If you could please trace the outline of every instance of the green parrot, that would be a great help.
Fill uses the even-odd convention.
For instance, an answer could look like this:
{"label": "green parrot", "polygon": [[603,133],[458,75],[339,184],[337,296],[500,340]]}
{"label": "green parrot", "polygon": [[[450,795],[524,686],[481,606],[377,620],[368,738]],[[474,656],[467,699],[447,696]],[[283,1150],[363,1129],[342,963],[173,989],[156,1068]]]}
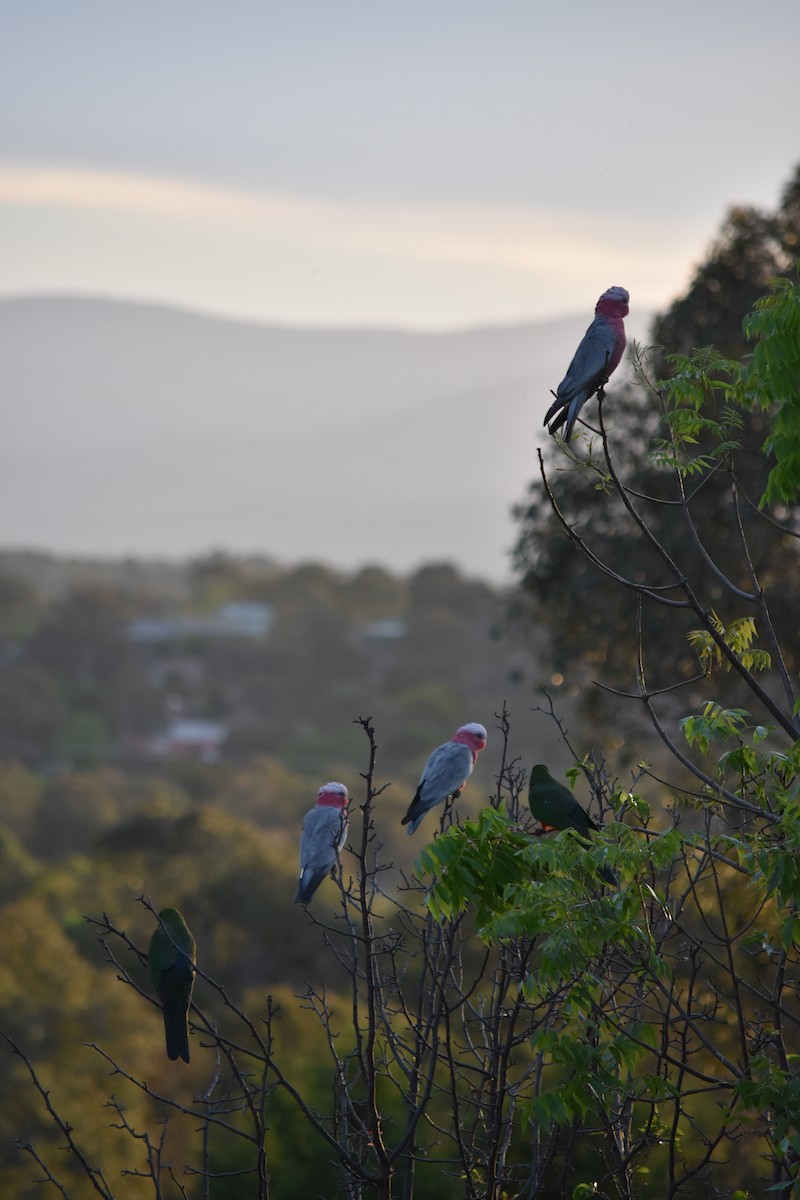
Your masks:
{"label": "green parrot", "polygon": [[167,1053],[170,1060],[182,1059],[189,1063],[188,1028],[187,1017],[193,990],[196,955],[195,941],[181,913],[176,908],[166,908],[159,913],[160,924],[153,934],[148,947],[148,967],[151,980],[163,1007]]}
{"label": "green parrot", "polygon": [[[583,808],[569,789],[552,777],[544,764],[537,764],[531,770],[529,784],[529,807],[534,817],[540,821],[544,832],[570,828],[589,840],[590,832],[600,828]],[[602,879],[611,886],[617,886],[619,880],[609,868],[605,866],[598,869]]]}

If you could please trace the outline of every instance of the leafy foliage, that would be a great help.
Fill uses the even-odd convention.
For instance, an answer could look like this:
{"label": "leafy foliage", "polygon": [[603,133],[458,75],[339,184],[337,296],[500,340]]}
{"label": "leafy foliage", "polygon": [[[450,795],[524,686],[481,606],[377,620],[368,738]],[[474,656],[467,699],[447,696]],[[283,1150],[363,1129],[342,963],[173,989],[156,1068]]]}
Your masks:
{"label": "leafy foliage", "polygon": [[770,433],[763,449],[776,457],[777,462],[769,474],[762,504],[786,503],[794,500],[800,487],[800,344],[800,284],[793,284],[788,278],[775,281],[772,292],[756,301],[755,310],[744,319],[744,327],[747,337],[756,343],[747,376],[747,382],[756,403],[773,411]]}
{"label": "leafy foliage", "polygon": [[703,672],[707,675],[719,668],[731,670],[731,663],[722,653],[722,645],[727,645],[735,657],[747,670],[758,672],[769,670],[771,663],[769,652],[751,647],[756,634],[755,618],[743,617],[730,622],[727,629],[712,609],[709,613],[709,620],[716,637],[706,629],[688,631],[687,638],[698,656]]}

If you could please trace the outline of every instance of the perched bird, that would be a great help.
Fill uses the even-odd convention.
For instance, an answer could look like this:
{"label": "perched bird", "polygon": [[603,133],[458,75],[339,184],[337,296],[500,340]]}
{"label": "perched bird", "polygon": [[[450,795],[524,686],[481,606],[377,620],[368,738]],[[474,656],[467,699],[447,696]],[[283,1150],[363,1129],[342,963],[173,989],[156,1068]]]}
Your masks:
{"label": "perched bird", "polygon": [[470,723],[459,728],[451,740],[437,747],[430,755],[423,769],[417,789],[408,811],[400,824],[409,824],[408,833],[413,834],[428,811],[451,796],[458,796],[474,768],[479,752],[487,746],[487,731],[480,723]]}
{"label": "perched bird", "polygon": [[629,312],[629,293],[624,287],[612,286],[600,296],[595,309],[595,319],[587,330],[571,362],[564,378],[557,388],[555,401],[548,410],[544,420],[551,435],[565,422],[564,441],[571,439],[575,423],[583,406],[607,381],[620,362],[626,345],[626,340],[623,319]]}
{"label": "perched bird", "polygon": [[167,908],[159,913],[160,926],[153,932],[148,951],[148,967],[151,980],[163,1007],[167,1054],[170,1060],[181,1058],[188,1063],[189,1057],[187,1014],[191,1003],[196,957],[196,945],[181,913],[175,908]]}
{"label": "perched bird", "polygon": [[348,833],[348,819],[347,814],[348,794],[346,786],[336,781],[326,783],[318,792],[315,807],[306,814],[303,824],[300,847],[300,869],[299,880],[294,902],[305,904],[309,902],[327,874],[333,870]]}
{"label": "perched bird", "polygon": [[[528,796],[529,806],[533,815],[541,824],[544,831],[572,829],[588,840],[591,832],[600,828],[583,808],[569,789],[551,776],[545,764],[537,764],[531,770]],[[618,880],[610,868],[603,866],[598,871],[604,881],[613,886],[617,886]]]}

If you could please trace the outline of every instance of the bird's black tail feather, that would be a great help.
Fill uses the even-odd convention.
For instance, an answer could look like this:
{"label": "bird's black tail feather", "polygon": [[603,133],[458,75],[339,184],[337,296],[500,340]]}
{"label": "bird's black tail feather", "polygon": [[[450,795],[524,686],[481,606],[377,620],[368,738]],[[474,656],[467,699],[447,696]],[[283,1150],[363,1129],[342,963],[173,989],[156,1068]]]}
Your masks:
{"label": "bird's black tail feather", "polygon": [[419,814],[415,811],[415,807],[420,799],[421,783],[417,789],[407,812],[401,821],[401,825],[405,825],[416,818]]}
{"label": "bird's black tail feather", "polygon": [[186,1063],[190,1062],[189,1053],[186,1013],[172,1005],[165,1005],[164,1010],[164,1017],[166,1044],[166,1048],[169,1059],[174,1061],[180,1058]]}

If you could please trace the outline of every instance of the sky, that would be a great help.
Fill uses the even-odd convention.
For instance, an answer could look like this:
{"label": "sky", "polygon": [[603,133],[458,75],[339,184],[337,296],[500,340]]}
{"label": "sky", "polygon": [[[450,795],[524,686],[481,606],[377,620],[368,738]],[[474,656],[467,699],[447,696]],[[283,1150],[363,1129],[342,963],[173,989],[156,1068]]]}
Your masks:
{"label": "sky", "polygon": [[386,326],[432,330],[545,318],[590,310],[598,294],[612,283],[629,288],[633,306],[657,310],[680,292],[733,202],[773,207],[800,157],[796,55],[800,37],[798,0],[676,0],[671,3],[489,0],[330,0],[110,3],[106,0],[7,0],[0,4],[0,297],[48,293],[110,296],[170,304],[228,317],[313,326]]}

